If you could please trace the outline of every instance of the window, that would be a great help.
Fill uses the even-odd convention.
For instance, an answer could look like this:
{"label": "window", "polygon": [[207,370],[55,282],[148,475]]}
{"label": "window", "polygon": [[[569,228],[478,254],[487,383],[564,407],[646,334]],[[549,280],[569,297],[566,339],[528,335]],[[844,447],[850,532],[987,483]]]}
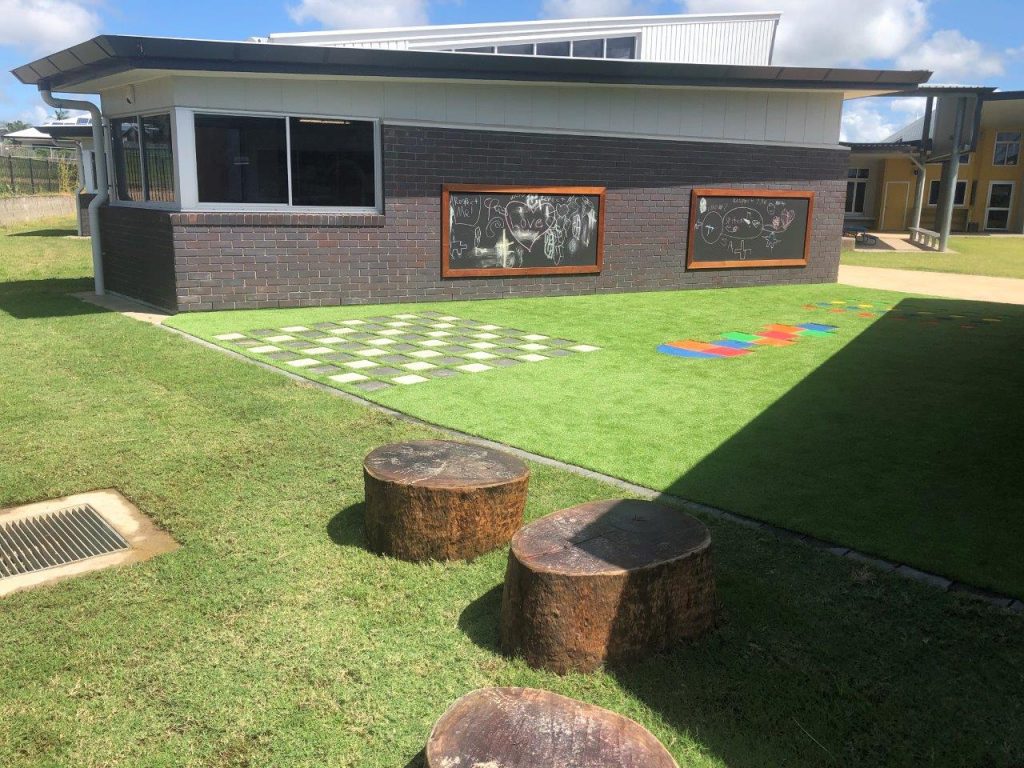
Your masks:
{"label": "window", "polygon": [[255,116],[196,114],[195,125],[199,202],[324,207],[375,208],[377,204],[376,131],[374,122],[312,117],[259,117]]}
{"label": "window", "polygon": [[542,56],[570,57],[571,51],[571,43],[568,41],[562,41],[558,42],[551,42],[537,43],[536,48],[536,54]]}
{"label": "window", "polygon": [[115,191],[118,200],[124,202],[140,202],[144,201],[168,203],[175,201],[173,151],[170,115],[164,114],[124,117],[111,120],[111,141]]}
{"label": "window", "polygon": [[[961,207],[965,205],[967,183],[964,179],[956,182],[954,197],[954,206]],[[941,184],[941,180],[931,180],[929,188],[928,206],[935,206],[938,204]]]}
{"label": "window", "polygon": [[605,57],[609,59],[635,59],[636,38],[631,36],[629,37],[611,38],[607,39]]}
{"label": "window", "polygon": [[869,169],[865,168],[848,168],[848,177],[845,213],[863,213],[866,193],[867,181],[869,174]]}
{"label": "window", "polygon": [[520,55],[534,55],[534,47],[532,43],[530,44],[520,44],[502,45],[497,47],[497,53],[501,54]]}
{"label": "window", "polygon": [[595,58],[604,58],[604,39],[594,39],[592,40],[579,40],[573,41],[572,48],[572,57]]}
{"label": "window", "polygon": [[1000,166],[1010,166],[1018,164],[1020,152],[1021,132],[1005,131],[996,132],[993,160],[993,165]]}

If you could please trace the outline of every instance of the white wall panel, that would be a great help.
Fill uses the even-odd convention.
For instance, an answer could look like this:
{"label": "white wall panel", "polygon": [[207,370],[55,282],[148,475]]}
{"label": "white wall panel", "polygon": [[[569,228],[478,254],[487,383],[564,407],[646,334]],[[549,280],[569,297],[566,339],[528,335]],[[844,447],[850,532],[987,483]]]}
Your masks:
{"label": "white wall panel", "polygon": [[208,75],[165,78],[136,85],[135,106],[125,106],[123,87],[102,94],[105,114],[122,114],[176,106],[200,109],[376,118],[391,122],[448,125],[455,127],[526,130],[690,139],[835,146],[838,142],[842,100],[841,93],[697,88],[651,88],[620,86],[556,86],[519,83],[441,82],[427,81],[314,79]]}

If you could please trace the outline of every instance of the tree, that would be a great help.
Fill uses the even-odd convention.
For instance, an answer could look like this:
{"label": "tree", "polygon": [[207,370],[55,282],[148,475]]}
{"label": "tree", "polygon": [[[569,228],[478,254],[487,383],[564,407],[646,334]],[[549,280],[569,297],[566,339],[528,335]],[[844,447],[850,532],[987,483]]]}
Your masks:
{"label": "tree", "polygon": [[58,120],[62,120],[67,118],[69,114],[67,110],[62,108],[58,107],[54,109],[54,119]]}
{"label": "tree", "polygon": [[23,130],[29,127],[29,124],[21,120],[10,120],[5,123],[2,132],[7,133]]}

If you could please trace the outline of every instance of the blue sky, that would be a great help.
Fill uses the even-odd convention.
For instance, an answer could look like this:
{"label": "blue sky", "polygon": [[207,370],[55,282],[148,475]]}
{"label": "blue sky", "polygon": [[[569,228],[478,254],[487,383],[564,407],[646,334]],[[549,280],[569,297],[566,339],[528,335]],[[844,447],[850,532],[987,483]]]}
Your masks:
{"label": "blue sky", "polygon": [[[429,23],[460,23],[566,17],[690,12],[781,11],[783,15],[777,39],[775,63],[817,66],[851,66],[931,69],[937,72],[931,81],[994,85],[1006,90],[1024,90],[1024,3],[1019,0],[653,0],[521,0],[514,4],[460,0],[275,0],[240,3],[212,2],[208,0],[158,0],[113,2],[109,0],[0,0],[0,109],[0,123],[10,119],[41,120],[46,114],[32,88],[20,85],[6,70],[100,33],[113,33],[238,40],[274,32]],[[854,140],[877,140],[916,117],[923,108],[919,99],[872,99],[849,102],[844,113],[844,137]]]}

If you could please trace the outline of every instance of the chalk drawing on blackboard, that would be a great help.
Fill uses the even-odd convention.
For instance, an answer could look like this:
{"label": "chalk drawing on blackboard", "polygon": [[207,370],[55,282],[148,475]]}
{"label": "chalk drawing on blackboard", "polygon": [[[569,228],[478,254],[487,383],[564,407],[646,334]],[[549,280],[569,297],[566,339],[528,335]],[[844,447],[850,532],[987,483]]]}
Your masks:
{"label": "chalk drawing on blackboard", "polygon": [[751,253],[750,243],[761,240],[768,249],[773,250],[781,241],[781,237],[797,217],[796,211],[783,200],[771,201],[764,206],[767,216],[754,208],[743,205],[734,206],[723,214],[709,208],[707,199],[702,197],[698,206],[700,213],[697,225],[702,240],[710,245],[719,244],[722,249],[740,260],[745,260]]}

